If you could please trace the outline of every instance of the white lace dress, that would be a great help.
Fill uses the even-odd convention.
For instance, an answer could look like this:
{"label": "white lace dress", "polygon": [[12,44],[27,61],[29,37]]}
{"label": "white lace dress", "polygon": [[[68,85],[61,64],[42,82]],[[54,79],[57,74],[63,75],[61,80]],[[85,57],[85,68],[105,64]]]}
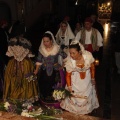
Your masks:
{"label": "white lace dress", "polygon": [[[70,97],[65,98],[65,100],[62,100],[61,105],[60,103],[61,107],[62,108],[70,112],[77,114],[87,114],[93,111],[93,109],[98,108],[99,106],[98,99],[96,93],[95,87],[96,86],[92,85],[91,80],[90,65],[94,60],[94,59],[90,53],[86,51],[85,51],[83,55],[83,56],[85,63],[84,68],[81,68],[83,69],[77,67],[76,64],[75,60],[71,59],[73,58],[68,59],[67,63],[66,64],[66,68],[67,72],[72,72],[71,75],[71,82],[72,90],[74,91],[74,95],[78,96],[77,97],[73,97],[69,98]],[[86,75],[84,79],[81,79],[79,71],[85,71],[86,73]],[[67,85],[66,88],[67,90]]]}

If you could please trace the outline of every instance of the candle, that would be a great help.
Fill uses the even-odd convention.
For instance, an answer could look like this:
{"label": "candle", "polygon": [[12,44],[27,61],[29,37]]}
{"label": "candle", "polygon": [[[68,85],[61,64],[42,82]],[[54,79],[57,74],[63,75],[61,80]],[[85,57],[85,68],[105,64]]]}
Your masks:
{"label": "candle", "polygon": [[99,64],[99,60],[97,58],[95,61],[95,65],[98,66]]}

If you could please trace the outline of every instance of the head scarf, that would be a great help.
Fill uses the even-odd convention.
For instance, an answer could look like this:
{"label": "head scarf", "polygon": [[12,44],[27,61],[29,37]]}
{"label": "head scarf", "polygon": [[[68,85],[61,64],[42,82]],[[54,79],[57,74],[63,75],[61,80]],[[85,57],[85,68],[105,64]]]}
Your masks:
{"label": "head scarf", "polygon": [[[51,35],[52,39],[54,45],[58,45],[57,44],[53,35],[50,31],[46,31],[45,33],[47,33]],[[40,49],[45,47],[43,43],[43,37],[39,48],[40,51]]]}
{"label": "head scarf", "polygon": [[[60,48],[61,47],[57,44],[53,35],[50,31],[48,31],[44,32],[50,34],[52,38],[53,46],[54,46],[52,55],[56,54],[56,52],[58,52]],[[43,54],[44,56],[48,56],[49,54],[50,53],[46,52],[45,47],[43,43],[43,37],[39,48],[39,52]]]}
{"label": "head scarf", "polygon": [[[65,33],[65,45],[69,45],[69,41],[70,39],[74,39],[75,37],[70,26],[68,22],[65,23],[67,23],[67,27]],[[60,27],[56,35],[56,40],[57,40],[61,37],[62,33],[61,27]],[[62,22],[61,23],[62,25]]]}

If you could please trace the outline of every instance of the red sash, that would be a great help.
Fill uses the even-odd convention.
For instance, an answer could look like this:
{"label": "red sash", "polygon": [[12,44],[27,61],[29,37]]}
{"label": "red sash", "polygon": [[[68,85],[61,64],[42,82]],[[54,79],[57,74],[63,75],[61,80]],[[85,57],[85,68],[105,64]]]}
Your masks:
{"label": "red sash", "polygon": [[92,44],[87,44],[87,46],[86,50],[92,53],[93,51]]}

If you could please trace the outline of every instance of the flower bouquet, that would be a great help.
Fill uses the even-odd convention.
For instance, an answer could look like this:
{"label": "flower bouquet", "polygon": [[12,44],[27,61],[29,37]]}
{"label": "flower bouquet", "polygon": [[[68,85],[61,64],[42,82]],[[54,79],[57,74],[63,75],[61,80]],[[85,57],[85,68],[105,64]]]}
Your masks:
{"label": "flower bouquet", "polygon": [[25,75],[25,78],[29,81],[27,82],[34,81],[38,78],[37,77],[33,72],[31,73],[29,73]]}
{"label": "flower bouquet", "polygon": [[57,88],[59,89],[55,89],[53,93],[53,96],[55,100],[62,100],[66,98],[67,97],[71,97],[72,96],[71,92],[64,88]]}
{"label": "flower bouquet", "polygon": [[54,99],[59,101],[65,99],[67,97],[74,97],[83,99],[87,99],[88,97],[83,95],[79,95],[79,91],[78,93],[73,91],[71,92],[64,88],[57,88],[59,89],[55,89],[53,93],[53,97]]}
{"label": "flower bouquet", "polygon": [[46,108],[42,108],[37,106],[37,109],[35,105],[34,107],[33,104],[29,102],[25,102],[13,101],[9,101],[8,103],[8,101],[4,103],[0,103],[0,111],[10,112],[18,114],[22,116],[28,117],[32,117],[37,119],[38,120],[63,120],[63,118],[56,117],[55,115],[63,113],[62,112],[62,110],[48,107],[46,105]]}

